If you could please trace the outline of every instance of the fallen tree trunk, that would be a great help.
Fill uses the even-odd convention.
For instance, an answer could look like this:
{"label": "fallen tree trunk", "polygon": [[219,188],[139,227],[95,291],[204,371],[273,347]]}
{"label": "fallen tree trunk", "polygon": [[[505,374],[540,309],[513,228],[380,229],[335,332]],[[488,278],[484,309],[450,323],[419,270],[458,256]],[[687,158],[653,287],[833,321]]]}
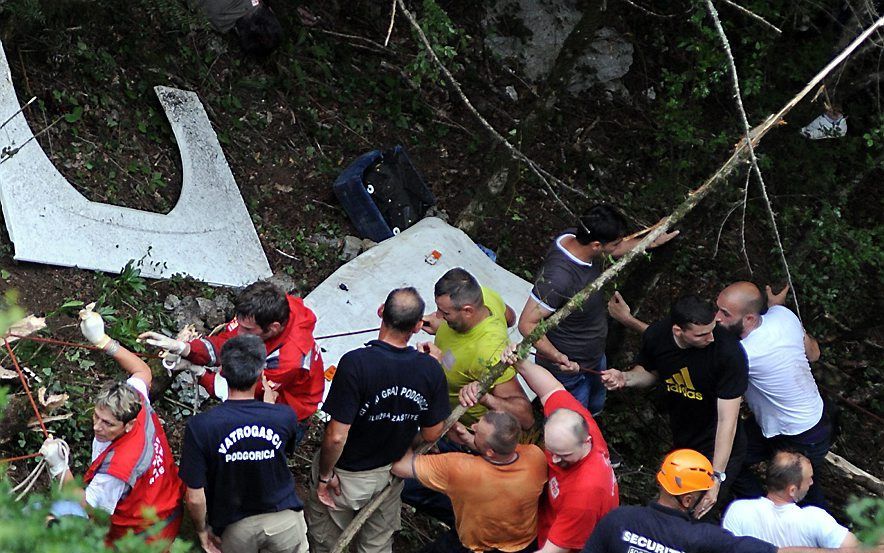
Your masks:
{"label": "fallen tree trunk", "polygon": [[[636,246],[585,288],[574,295],[567,304],[539,324],[518,346],[517,354],[520,359],[524,359],[535,342],[549,331],[557,327],[561,321],[582,305],[590,295],[600,290],[635,259],[643,254],[654,241],[697,206],[699,202],[720,185],[742,164],[748,159],[750,152],[772,128],[780,124],[784,117],[836,67],[841,63],[876,30],[884,25],[884,16],[868,28],[806,84],[804,88],[776,113],[769,116],[738,143],[733,153],[715,173],[694,190],[666,217],[659,222]],[[393,490],[389,486],[357,514],[341,535],[333,548],[331,553],[343,553],[365,522]],[[506,365],[501,362],[488,369],[480,380],[480,394],[484,394],[490,386],[505,370]],[[467,409],[458,405],[445,422],[443,434],[448,431]],[[413,17],[406,9],[402,0],[398,0],[399,7],[413,23]],[[417,453],[425,453],[435,444],[424,444]],[[442,66],[443,72],[452,79],[449,72]],[[439,63],[438,58],[431,56]]]}
{"label": "fallen tree trunk", "polygon": [[884,481],[857,467],[839,455],[829,452],[826,456],[826,460],[835,468],[836,468],[849,479],[855,482],[864,488],[880,497],[884,497]]}

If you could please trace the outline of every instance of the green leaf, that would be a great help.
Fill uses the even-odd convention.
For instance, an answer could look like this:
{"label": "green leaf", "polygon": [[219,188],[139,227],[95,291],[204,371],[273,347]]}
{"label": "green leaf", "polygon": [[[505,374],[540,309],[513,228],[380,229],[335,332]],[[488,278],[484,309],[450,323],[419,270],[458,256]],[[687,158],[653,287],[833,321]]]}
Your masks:
{"label": "green leaf", "polygon": [[83,301],[75,300],[69,300],[62,304],[61,309],[71,308],[82,307],[85,305]]}
{"label": "green leaf", "polygon": [[80,120],[82,116],[84,110],[83,110],[82,106],[76,106],[73,111],[65,115],[64,114],[64,119],[69,123],[74,123]]}

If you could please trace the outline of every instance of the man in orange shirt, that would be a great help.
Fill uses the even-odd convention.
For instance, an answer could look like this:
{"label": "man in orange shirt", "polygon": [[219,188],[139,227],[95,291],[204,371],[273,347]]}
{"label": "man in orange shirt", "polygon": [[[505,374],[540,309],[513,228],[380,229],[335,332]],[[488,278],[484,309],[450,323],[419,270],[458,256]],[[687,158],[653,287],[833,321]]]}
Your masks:
{"label": "man in orange shirt", "polygon": [[544,454],[537,446],[517,444],[521,429],[516,418],[506,412],[488,411],[472,428],[472,434],[462,426],[458,427],[462,438],[478,455],[463,453],[450,453],[431,455],[416,455],[410,450],[391,467],[394,475],[404,478],[415,478],[426,487],[446,494],[451,500],[454,510],[458,537],[466,550],[515,552],[523,550],[531,544],[536,536],[538,501],[546,481],[546,462]]}

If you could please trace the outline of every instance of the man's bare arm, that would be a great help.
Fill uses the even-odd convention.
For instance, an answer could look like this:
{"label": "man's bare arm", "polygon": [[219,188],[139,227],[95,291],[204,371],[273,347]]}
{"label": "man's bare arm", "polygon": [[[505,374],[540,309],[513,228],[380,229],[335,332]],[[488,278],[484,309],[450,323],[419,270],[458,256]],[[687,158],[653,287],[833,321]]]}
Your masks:
{"label": "man's bare arm", "polygon": [[649,325],[633,316],[629,306],[622,297],[619,292],[615,291],[608,303],[608,312],[613,318],[625,326],[637,332],[642,333],[646,330]]}
{"label": "man's bare arm", "polygon": [[434,442],[440,437],[441,437],[445,422],[443,421],[435,425],[427,427],[423,427],[420,429],[420,433],[422,440],[429,443]]}
{"label": "man's bare arm", "polygon": [[[533,298],[529,296],[519,319],[518,328],[519,332],[524,336],[530,335],[541,321],[553,313],[543,307]],[[580,369],[577,363],[569,360],[567,356],[561,353],[544,335],[533,344],[539,355],[559,365],[561,370],[572,371],[576,371]]]}
{"label": "man's bare arm", "polygon": [[[720,473],[725,472],[731,454],[738,421],[741,397],[730,399],[717,399],[717,422],[712,463],[713,470]],[[721,482],[717,478],[714,485],[702,498],[695,513],[696,518],[700,518],[713,508],[717,500]]]}
{"label": "man's bare arm", "polygon": [[534,423],[533,410],[529,401],[516,377],[508,381],[494,386],[479,402],[489,409],[507,412],[516,418],[524,431],[533,427]]}
{"label": "man's bare arm", "polygon": [[351,425],[342,423],[335,420],[331,419],[326,427],[321,446],[319,462],[319,477],[324,480],[329,479],[346,443]]}
{"label": "man's bare arm", "polygon": [[416,478],[414,471],[414,461],[416,456],[413,450],[408,449],[402,458],[392,464],[391,473],[400,478]]}
{"label": "man's bare arm", "polygon": [[529,387],[539,398],[542,404],[545,404],[550,395],[556,391],[564,389],[564,386],[548,371],[544,368],[526,359],[518,361],[514,353],[517,345],[512,343],[506,350],[503,355],[504,362],[511,365],[515,363],[514,367],[526,382]]}
{"label": "man's bare arm", "polygon": [[821,353],[818,341],[807,333],[805,331],[804,338],[804,347],[806,356],[809,362],[813,363],[819,360]]}

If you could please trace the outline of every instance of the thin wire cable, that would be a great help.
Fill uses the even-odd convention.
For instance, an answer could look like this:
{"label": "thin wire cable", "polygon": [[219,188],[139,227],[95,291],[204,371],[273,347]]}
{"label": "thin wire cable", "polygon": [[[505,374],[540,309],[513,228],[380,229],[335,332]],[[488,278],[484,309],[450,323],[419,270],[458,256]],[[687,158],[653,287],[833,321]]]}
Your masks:
{"label": "thin wire cable", "polygon": [[[103,349],[89,344],[78,343],[33,336],[18,335],[10,332],[7,336],[18,339],[69,347],[84,349],[95,351],[100,351]],[[142,358],[151,359],[160,359],[162,356],[155,354],[132,352],[135,355]]]}

